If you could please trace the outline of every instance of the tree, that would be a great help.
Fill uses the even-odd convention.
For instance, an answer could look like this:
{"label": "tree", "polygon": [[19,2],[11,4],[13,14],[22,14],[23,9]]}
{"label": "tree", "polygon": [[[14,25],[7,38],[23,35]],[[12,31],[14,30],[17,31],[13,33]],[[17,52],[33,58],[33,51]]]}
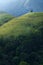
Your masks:
{"label": "tree", "polygon": [[30,10],[30,12],[33,12],[33,10]]}

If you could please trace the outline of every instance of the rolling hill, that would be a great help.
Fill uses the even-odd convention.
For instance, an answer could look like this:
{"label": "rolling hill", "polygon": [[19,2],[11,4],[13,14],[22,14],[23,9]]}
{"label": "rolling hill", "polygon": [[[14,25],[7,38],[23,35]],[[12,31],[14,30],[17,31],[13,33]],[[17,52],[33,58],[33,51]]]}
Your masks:
{"label": "rolling hill", "polygon": [[17,18],[14,18],[0,27],[0,51],[1,60],[0,63],[1,61],[0,65],[1,64],[7,65],[5,64],[10,65],[12,65],[10,64],[15,65],[25,65],[25,63],[29,65],[29,64],[32,65],[43,65],[43,13],[28,13],[24,15]]}
{"label": "rolling hill", "polygon": [[14,17],[4,12],[0,12],[0,26],[7,22],[13,18]]}

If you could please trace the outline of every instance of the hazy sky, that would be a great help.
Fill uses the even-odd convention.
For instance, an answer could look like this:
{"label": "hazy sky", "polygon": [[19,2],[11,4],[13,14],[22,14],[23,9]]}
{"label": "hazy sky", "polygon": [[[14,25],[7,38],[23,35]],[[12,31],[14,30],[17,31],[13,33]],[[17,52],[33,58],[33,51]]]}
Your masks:
{"label": "hazy sky", "polygon": [[7,4],[11,2],[15,2],[14,3],[18,0],[0,0],[0,5],[2,5],[2,6]]}
{"label": "hazy sky", "polygon": [[29,0],[0,0],[0,11],[5,11],[9,13],[14,13],[12,14],[18,15],[22,13],[25,13],[25,6]]}
{"label": "hazy sky", "polygon": [[14,2],[14,4],[19,3],[20,5],[20,2],[24,4],[27,4],[25,3],[29,2],[29,0],[0,0],[0,7],[2,4],[2,6],[12,2]]}
{"label": "hazy sky", "polygon": [[9,13],[13,15],[13,14],[16,15],[20,15],[30,11],[31,10],[33,10],[35,12],[42,12],[43,10],[43,0],[0,0],[0,11],[4,11]]}
{"label": "hazy sky", "polygon": [[[0,10],[5,8],[11,3],[13,3],[14,7],[17,5],[18,6],[24,5],[22,6],[26,7],[24,6],[30,1],[28,0],[0,0]],[[12,5],[13,4],[11,4],[11,5]]]}

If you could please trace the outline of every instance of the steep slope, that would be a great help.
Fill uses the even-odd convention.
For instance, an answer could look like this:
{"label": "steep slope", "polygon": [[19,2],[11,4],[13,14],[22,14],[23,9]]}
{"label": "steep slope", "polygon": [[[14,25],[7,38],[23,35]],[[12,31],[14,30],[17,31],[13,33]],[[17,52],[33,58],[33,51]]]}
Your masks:
{"label": "steep slope", "polygon": [[0,12],[0,26],[7,22],[13,18],[14,17],[4,12]]}
{"label": "steep slope", "polygon": [[[39,25],[41,26],[42,23],[43,23],[43,13],[30,13],[30,14],[26,14],[27,15],[21,16],[21,17],[15,18],[14,19],[10,21],[9,22],[1,27],[0,27],[0,30],[1,30],[0,34],[5,35],[6,34],[6,35],[9,35],[11,34],[14,33],[15,36],[17,35],[23,34],[24,35],[23,33],[28,33],[29,31],[30,30],[33,31],[34,30],[34,31],[38,29]],[[21,33],[19,34],[19,33]],[[35,29],[35,30],[34,29]],[[8,34],[9,33],[9,34]],[[17,33],[17,34],[16,33]]]}
{"label": "steep slope", "polygon": [[29,13],[28,15],[28,13],[24,15],[20,17],[16,18],[12,20],[0,27],[0,49],[1,53],[0,51],[1,55],[0,53],[1,59],[0,63],[1,61],[0,65],[3,64],[12,65],[10,64],[15,65],[13,64],[18,65],[20,64],[18,63],[22,64],[23,63],[19,63],[23,61],[25,65],[25,61],[27,65],[29,63],[31,65],[39,65],[43,64],[43,13]]}

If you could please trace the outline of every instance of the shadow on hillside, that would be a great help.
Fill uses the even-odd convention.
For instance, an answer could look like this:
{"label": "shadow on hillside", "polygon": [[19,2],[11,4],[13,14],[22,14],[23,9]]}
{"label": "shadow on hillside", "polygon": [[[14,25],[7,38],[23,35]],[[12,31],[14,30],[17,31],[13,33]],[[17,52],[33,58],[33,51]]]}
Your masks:
{"label": "shadow on hillside", "polygon": [[0,65],[4,65],[2,64],[7,65],[19,65],[20,61],[24,61],[30,64],[31,65],[40,65],[38,64],[43,63],[43,28],[39,28],[39,31],[33,34],[32,32],[30,36],[26,35],[25,37],[25,35],[21,35],[16,38],[15,38],[12,36],[11,36],[7,38],[2,38],[4,37],[0,38],[0,58],[1,62],[0,60]]}

